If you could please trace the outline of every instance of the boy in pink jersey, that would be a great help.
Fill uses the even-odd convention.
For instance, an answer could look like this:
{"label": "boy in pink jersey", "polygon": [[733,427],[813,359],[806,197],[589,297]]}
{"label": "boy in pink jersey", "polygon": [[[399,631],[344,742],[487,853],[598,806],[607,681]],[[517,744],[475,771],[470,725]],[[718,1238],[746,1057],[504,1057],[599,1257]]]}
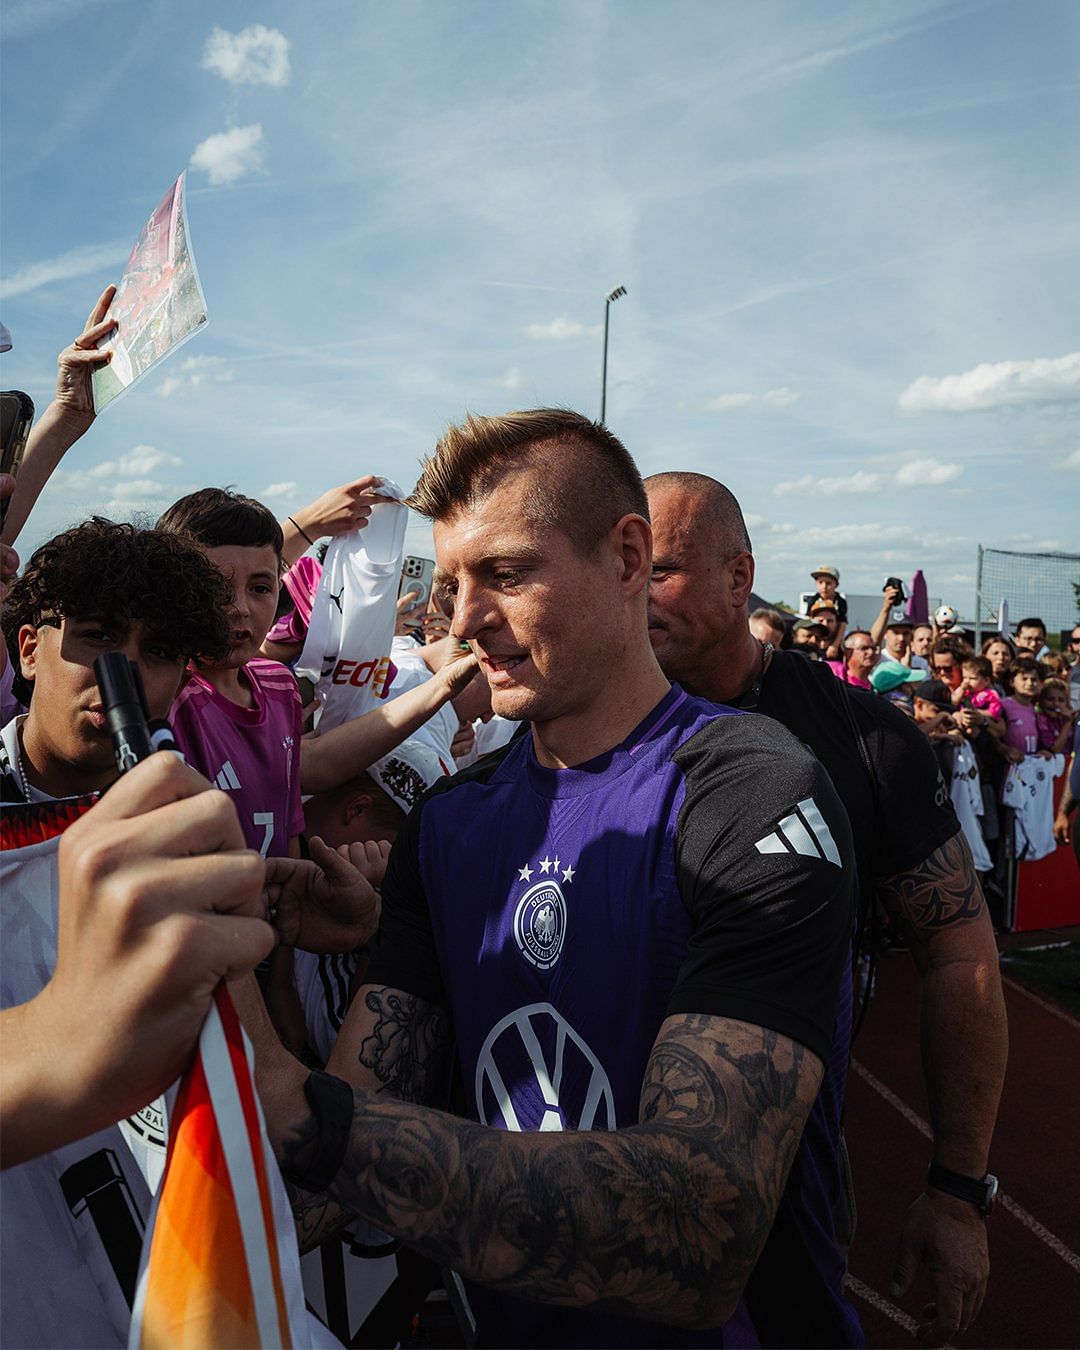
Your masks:
{"label": "boy in pink jersey", "polygon": [[470,682],[477,670],[475,657],[463,653],[423,686],[326,733],[301,737],[301,700],[295,678],[288,668],[257,654],[274,620],[279,589],[282,528],[262,503],[229,491],[208,487],[185,497],[166,510],[157,528],[190,536],[225,576],[232,590],[230,654],[224,662],[194,661],[169,714],[178,743],[191,763],[234,799],[248,843],[265,856],[299,856],[297,838],[304,828],[299,794],[331,790],[362,771],[418,729]]}
{"label": "boy in pink jersey", "polygon": [[300,789],[301,702],[295,678],[285,666],[259,657],[259,649],[273,623],[280,584],[281,528],[271,512],[257,501],[226,490],[207,487],[177,501],[160,518],[157,528],[191,537],[228,580],[232,591],[230,655],[222,662],[193,661],[169,715],[175,736],[187,760],[233,798],[248,845],[266,856],[298,856],[296,840],[303,828]]}

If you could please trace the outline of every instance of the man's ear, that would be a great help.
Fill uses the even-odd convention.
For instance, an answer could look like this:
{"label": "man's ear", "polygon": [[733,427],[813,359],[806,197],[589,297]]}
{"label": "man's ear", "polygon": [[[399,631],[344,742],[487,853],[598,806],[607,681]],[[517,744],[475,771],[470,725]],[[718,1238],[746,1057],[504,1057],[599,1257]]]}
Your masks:
{"label": "man's ear", "polygon": [[349,824],[358,819],[372,806],[373,798],[369,792],[357,792],[349,795],[344,804],[343,811],[343,817],[344,823]]}
{"label": "man's ear", "polygon": [[650,523],[638,514],[627,514],[612,529],[621,567],[620,581],[628,596],[636,595],[647,588],[651,579],[652,567],[653,538]]}
{"label": "man's ear", "polygon": [[731,604],[734,609],[747,604],[753,587],[755,572],[755,565],[753,555],[747,551],[736,555],[728,564],[731,581]]}
{"label": "man's ear", "polygon": [[32,682],[36,675],[36,657],[39,638],[39,628],[29,624],[23,624],[19,630],[17,640],[19,658],[20,672],[24,679]]}

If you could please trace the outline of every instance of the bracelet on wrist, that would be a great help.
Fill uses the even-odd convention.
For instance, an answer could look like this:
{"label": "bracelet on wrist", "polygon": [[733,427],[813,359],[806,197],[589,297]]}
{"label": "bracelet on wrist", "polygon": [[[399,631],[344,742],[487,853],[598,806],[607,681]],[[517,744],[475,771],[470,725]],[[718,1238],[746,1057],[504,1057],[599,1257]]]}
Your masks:
{"label": "bracelet on wrist", "polygon": [[316,541],[312,539],[293,517],[291,515],[286,518],[296,529],[302,536],[310,546],[314,546]]}

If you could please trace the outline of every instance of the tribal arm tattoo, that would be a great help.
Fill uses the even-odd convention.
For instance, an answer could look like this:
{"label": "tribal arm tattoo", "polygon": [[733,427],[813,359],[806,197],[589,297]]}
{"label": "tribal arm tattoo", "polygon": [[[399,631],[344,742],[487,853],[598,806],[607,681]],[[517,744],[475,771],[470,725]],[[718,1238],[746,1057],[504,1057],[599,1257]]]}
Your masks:
{"label": "tribal arm tattoo", "polygon": [[986,909],[970,851],[961,831],[914,868],[878,883],[878,893],[883,905],[901,924],[908,939],[921,956],[926,956],[936,936],[946,930],[988,924]]}
{"label": "tribal arm tattoo", "polygon": [[[398,989],[365,985],[356,994],[327,1065],[327,1071],[376,1095],[417,1104],[442,1104],[446,1098],[452,1041],[449,1019],[443,1008]],[[301,1251],[309,1251],[349,1223],[355,1216],[324,1193],[309,1193],[286,1181],[286,1185],[294,1215]]]}
{"label": "tribal arm tattoo", "polygon": [[921,978],[921,1031],[923,1067],[934,1134],[934,1160],[950,1169],[976,1177],[985,1173],[1007,1059],[1008,1037],[995,936],[968,845],[959,832],[918,866],[880,884],[878,893],[885,908],[901,922]]}
{"label": "tribal arm tattoo", "polygon": [[[507,1294],[696,1328],[717,1327],[730,1316],[768,1235],[805,1122],[822,1080],[822,1062],[799,1044],[766,1029],[717,1017],[684,1015],[667,1019],[652,1052],[642,1089],[639,1124],[611,1132],[510,1134],[357,1088],[350,1142],[329,1196],[438,1263]],[[305,1100],[296,1100],[280,1152],[284,1167],[301,1171],[312,1155],[318,1129]]]}

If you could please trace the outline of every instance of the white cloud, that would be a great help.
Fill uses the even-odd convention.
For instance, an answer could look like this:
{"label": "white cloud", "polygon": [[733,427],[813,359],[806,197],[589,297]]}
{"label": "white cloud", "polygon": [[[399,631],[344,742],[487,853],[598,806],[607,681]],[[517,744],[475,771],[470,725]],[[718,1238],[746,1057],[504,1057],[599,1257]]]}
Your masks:
{"label": "white cloud", "polygon": [[188,357],[177,364],[175,372],[164,379],[157,390],[158,396],[168,398],[179,392],[196,389],[207,382],[224,382],[233,379],[232,373],[223,369],[224,363],[223,358],[209,355]]}
{"label": "white cloud", "polygon": [[519,368],[515,367],[511,367],[500,377],[493,382],[499,386],[510,391],[514,391],[522,387],[524,383],[524,378]]}
{"label": "white cloud", "polygon": [[55,282],[78,278],[108,268],[117,267],[125,261],[130,250],[130,242],[117,241],[109,243],[80,247],[51,258],[27,264],[10,274],[0,286],[0,298],[7,299],[30,292]]}
{"label": "white cloud", "polygon": [[42,501],[63,512],[66,517],[84,519],[96,513],[111,518],[129,519],[134,511],[154,518],[172,501],[188,490],[150,476],[162,470],[178,468],[183,462],[180,457],[142,443],[128,451],[85,469],[68,470],[58,469],[52,476],[43,493]]}
{"label": "white cloud", "polygon": [[182,462],[181,458],[167,452],[161,451],[150,445],[141,444],[111,460],[105,461],[84,472],[88,477],[98,479],[111,477],[130,478],[144,477],[148,474],[165,467],[179,467]]}
{"label": "white cloud", "polygon": [[1060,467],[1065,470],[1080,471],[1080,448],[1074,451],[1062,461]]}
{"label": "white cloud", "polygon": [[939,486],[955,481],[964,471],[964,466],[956,463],[940,463],[930,459],[919,459],[903,464],[897,471],[894,478],[895,485],[902,487],[916,487]]}
{"label": "white cloud", "polygon": [[797,479],[780,481],[773,489],[774,496],[843,495],[868,495],[895,488],[923,488],[951,483],[964,472],[964,465],[952,463],[941,463],[925,458],[904,463],[895,473],[890,474],[860,470],[845,476],[816,476],[808,473]]}
{"label": "white cloud", "polygon": [[231,183],[262,166],[262,154],[260,143],[263,135],[261,124],[256,123],[212,135],[198,145],[191,156],[190,167],[208,173],[210,184],[215,186]]}
{"label": "white cloud", "polygon": [[525,335],[533,339],[560,341],[587,336],[596,338],[601,332],[601,325],[586,325],[578,321],[561,316],[543,324],[537,323],[527,325],[524,330]]}
{"label": "white cloud", "polygon": [[762,552],[773,551],[777,537],[790,537],[795,552],[800,556],[819,549],[851,547],[878,551],[891,545],[902,545],[909,549],[921,548],[924,542],[914,534],[908,524],[892,525],[870,522],[846,522],[832,526],[808,526],[790,523],[776,524],[770,532],[768,542]]}
{"label": "white cloud", "polygon": [[963,412],[1036,402],[1065,402],[1080,399],[1080,351],[1059,357],[981,364],[963,374],[940,377],[924,376],[917,379],[902,392],[898,401],[899,410],[908,413],[945,411]]}
{"label": "white cloud", "polygon": [[713,411],[724,412],[738,408],[747,406],[753,402],[754,398],[752,394],[743,392],[722,395],[711,401],[707,406]]}
{"label": "white cloud", "polygon": [[280,87],[289,82],[289,41],[280,31],[260,24],[254,24],[233,34],[215,26],[206,42],[201,63],[203,68],[218,73],[223,79],[236,84],[259,84]]}
{"label": "white cloud", "polygon": [[293,498],[299,491],[299,483],[290,480],[268,484],[258,495],[258,500],[263,500],[279,498]]}
{"label": "white cloud", "polygon": [[827,495],[866,495],[880,491],[885,481],[882,475],[861,470],[847,476],[819,477],[809,474],[798,479],[781,481],[773,489],[773,495],[780,497],[822,494]]}
{"label": "white cloud", "polygon": [[165,485],[155,480],[147,479],[133,479],[116,483],[112,487],[113,497],[118,500],[129,502],[139,502],[146,499],[159,499],[167,493],[167,489]]}
{"label": "white cloud", "polygon": [[800,395],[786,386],[782,386],[758,395],[747,392],[735,392],[721,395],[709,402],[707,406],[711,411],[725,412],[754,405],[761,405],[773,407],[786,407],[796,402]]}

